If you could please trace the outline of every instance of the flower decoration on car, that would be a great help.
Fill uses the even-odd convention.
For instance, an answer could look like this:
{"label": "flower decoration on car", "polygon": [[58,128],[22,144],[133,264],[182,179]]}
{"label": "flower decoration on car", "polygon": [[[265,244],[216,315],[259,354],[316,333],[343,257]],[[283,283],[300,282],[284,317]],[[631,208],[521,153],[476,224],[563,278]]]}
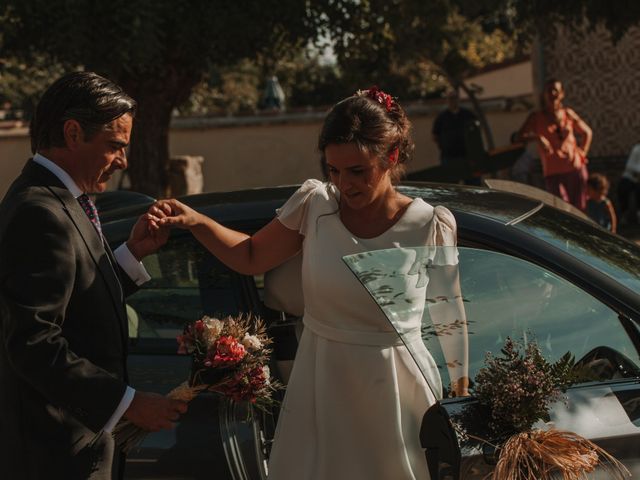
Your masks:
{"label": "flower decoration on car", "polygon": [[[476,375],[473,391],[480,405],[487,409],[490,415],[489,424],[492,433],[503,440],[497,447],[498,460],[492,476],[492,480],[549,480],[559,474],[564,479],[580,479],[600,466],[606,470],[612,479],[624,479],[629,473],[625,467],[607,452],[590,441],[573,432],[557,430],[551,425],[549,412],[552,402],[560,400],[568,387],[577,382],[591,379],[587,367],[576,364],[572,355],[567,353],[553,364],[545,359],[536,341],[519,342],[508,337],[499,355],[487,354],[484,365]],[[544,428],[533,427],[539,421],[548,422]],[[473,437],[488,444],[484,439]]]}
{"label": "flower decoration on car", "polygon": [[384,106],[387,112],[390,112],[393,106],[394,102],[393,97],[380,89],[376,86],[373,86],[368,89],[364,90],[358,90],[356,93],[357,96],[364,96],[373,100],[379,103]]}

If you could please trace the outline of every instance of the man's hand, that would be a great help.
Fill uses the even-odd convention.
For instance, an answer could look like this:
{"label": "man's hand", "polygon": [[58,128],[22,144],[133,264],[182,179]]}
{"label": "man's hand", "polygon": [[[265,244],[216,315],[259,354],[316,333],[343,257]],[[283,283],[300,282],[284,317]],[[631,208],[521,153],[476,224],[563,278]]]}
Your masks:
{"label": "man's hand", "polygon": [[127,242],[127,246],[136,259],[139,261],[146,256],[155,252],[167,242],[170,232],[170,228],[158,228],[156,222],[162,217],[162,213],[158,210],[160,216],[155,216],[149,213],[144,214],[139,217],[131,232]]}
{"label": "man's hand", "polygon": [[125,418],[137,426],[149,431],[154,432],[163,429],[173,429],[178,418],[187,411],[187,403],[179,400],[173,400],[158,394],[145,392],[136,391],[134,398],[124,415]]}
{"label": "man's hand", "polygon": [[149,210],[149,214],[154,218],[158,218],[157,222],[158,228],[167,227],[174,227],[186,229],[190,229],[202,223],[202,215],[186,205],[175,199],[158,200]]}

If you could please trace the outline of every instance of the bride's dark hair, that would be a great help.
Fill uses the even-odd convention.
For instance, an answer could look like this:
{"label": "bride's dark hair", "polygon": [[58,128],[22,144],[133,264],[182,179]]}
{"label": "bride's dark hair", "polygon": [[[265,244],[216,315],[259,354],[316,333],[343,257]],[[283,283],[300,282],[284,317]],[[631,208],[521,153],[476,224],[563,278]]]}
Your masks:
{"label": "bride's dark hair", "polygon": [[[355,95],[347,98],[334,105],[326,117],[318,141],[318,146],[321,156],[321,166],[326,178],[328,175],[324,149],[331,144],[338,144],[355,143],[360,150],[371,154],[375,154],[385,166],[390,167],[391,178],[394,183],[400,180],[405,172],[405,165],[412,157],[414,146],[411,136],[411,125],[404,111],[395,100],[381,101],[391,97],[376,89],[374,95],[369,94],[374,90],[370,89],[365,91],[360,91]],[[397,162],[391,163],[388,158],[397,148],[398,158]]]}

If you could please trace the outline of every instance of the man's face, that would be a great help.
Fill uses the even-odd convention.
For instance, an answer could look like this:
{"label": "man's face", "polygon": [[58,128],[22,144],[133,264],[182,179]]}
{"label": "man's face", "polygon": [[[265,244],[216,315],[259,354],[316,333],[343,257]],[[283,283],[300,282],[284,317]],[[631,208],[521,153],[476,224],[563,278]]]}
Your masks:
{"label": "man's face", "polygon": [[447,96],[448,107],[450,111],[454,112],[454,113],[458,111],[459,105],[459,98],[457,94],[455,93],[449,93]]}
{"label": "man's face", "polygon": [[130,114],[126,114],[109,123],[102,131],[95,134],[91,139],[81,141],[75,151],[75,158],[72,177],[80,189],[86,192],[102,192],[106,190],[107,182],[116,171],[127,168],[126,148],[129,144],[133,119]]}

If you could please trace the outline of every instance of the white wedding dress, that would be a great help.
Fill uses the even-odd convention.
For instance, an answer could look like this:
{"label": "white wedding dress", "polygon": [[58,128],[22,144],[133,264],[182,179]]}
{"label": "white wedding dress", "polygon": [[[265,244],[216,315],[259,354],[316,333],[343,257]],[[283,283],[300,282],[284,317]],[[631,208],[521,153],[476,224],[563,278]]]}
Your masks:
{"label": "white wedding dress", "polygon": [[[407,329],[417,329],[419,361],[428,372],[430,388],[407,349],[373,300],[342,260],[343,256],[371,250],[397,248],[398,255],[406,255],[405,269],[409,270],[416,261],[416,251],[406,247],[429,245],[455,245],[455,221],[451,213],[443,207],[432,207],[421,199],[414,199],[400,219],[391,228],[375,238],[364,239],[356,237],[345,228],[338,214],[338,193],[333,185],[308,179],[278,212],[278,219],[288,228],[297,230],[304,235],[302,270],[302,285],[304,297],[304,328],[279,418],[269,464],[269,480],[429,480],[424,452],[420,445],[419,432],[424,413],[441,393],[441,383],[434,360],[421,343],[419,333],[421,310],[406,322]],[[415,289],[418,275],[403,275],[409,289]],[[444,264],[458,263],[453,254],[436,260]],[[421,288],[422,302],[418,302],[423,309],[425,288]]]}

